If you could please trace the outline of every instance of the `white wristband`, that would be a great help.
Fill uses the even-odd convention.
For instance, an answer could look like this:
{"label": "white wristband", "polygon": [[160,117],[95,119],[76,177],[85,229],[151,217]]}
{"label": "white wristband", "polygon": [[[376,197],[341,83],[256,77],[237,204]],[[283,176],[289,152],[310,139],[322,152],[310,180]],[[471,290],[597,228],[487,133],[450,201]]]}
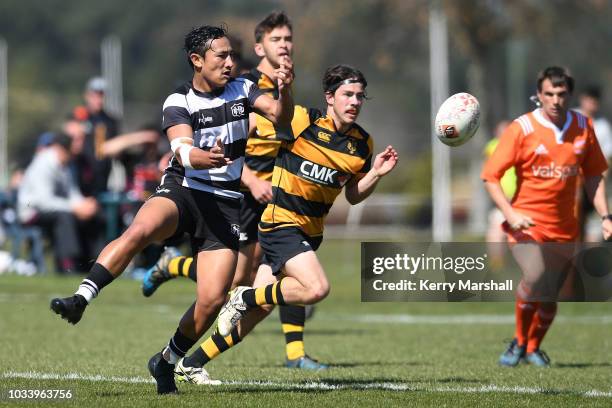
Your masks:
{"label": "white wristband", "polygon": [[182,166],[187,169],[193,169],[192,164],[191,166],[189,155],[190,157],[190,151],[194,149],[194,146],[182,145],[179,151],[179,153],[181,158]]}
{"label": "white wristband", "polygon": [[173,153],[176,154],[179,147],[184,146],[193,146],[193,142],[194,142],[193,138],[189,137],[179,137],[174,139],[170,142],[170,146]]}

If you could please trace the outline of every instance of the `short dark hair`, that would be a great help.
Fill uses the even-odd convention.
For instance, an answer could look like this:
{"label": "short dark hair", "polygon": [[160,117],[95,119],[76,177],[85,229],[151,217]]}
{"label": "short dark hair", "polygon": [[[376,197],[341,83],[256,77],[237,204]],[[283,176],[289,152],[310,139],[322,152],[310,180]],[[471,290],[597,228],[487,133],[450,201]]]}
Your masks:
{"label": "short dark hair", "polygon": [[62,147],[68,151],[72,150],[71,149],[73,139],[69,136],[66,134],[62,132],[55,134],[52,140],[51,145],[58,145]]}
{"label": "short dark hair", "polygon": [[270,32],[276,28],[287,26],[292,32],[292,25],[291,21],[287,15],[282,11],[273,11],[260,22],[255,28],[254,34],[256,43],[260,43],[262,40],[264,35]]}
{"label": "short dark hair", "polygon": [[549,79],[554,87],[558,87],[564,85],[566,86],[570,94],[574,91],[574,80],[570,72],[567,68],[555,66],[551,66],[541,71],[538,75],[537,84],[537,89],[540,93],[542,89],[542,84],[545,79]]}
{"label": "short dark hair", "polygon": [[189,56],[193,53],[204,56],[207,50],[211,48],[211,44],[213,40],[227,36],[227,28],[224,26],[199,26],[201,27],[194,28],[185,36],[184,43],[184,49],[187,54],[187,59],[190,66],[193,70],[193,64]]}
{"label": "short dark hair", "polygon": [[362,83],[363,87],[367,87],[367,82],[364,75],[357,69],[351,66],[342,64],[337,64],[326,69],[323,79],[323,89],[325,93],[333,93],[347,80],[357,83]]}
{"label": "short dark hair", "polygon": [[602,96],[602,90],[600,86],[591,84],[591,85],[586,86],[581,93],[582,96],[585,96],[590,97],[597,100],[601,100]]}

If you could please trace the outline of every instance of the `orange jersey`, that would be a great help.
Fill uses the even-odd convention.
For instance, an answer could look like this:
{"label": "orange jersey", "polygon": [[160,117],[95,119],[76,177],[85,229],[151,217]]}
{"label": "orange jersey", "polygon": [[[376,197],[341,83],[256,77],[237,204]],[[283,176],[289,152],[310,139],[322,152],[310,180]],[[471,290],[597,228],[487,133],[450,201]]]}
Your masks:
{"label": "orange jersey", "polygon": [[544,232],[548,240],[568,241],[574,240],[578,233],[578,222],[575,211],[577,185],[581,173],[586,177],[601,175],[608,167],[594,133],[591,120],[576,112],[568,111],[566,122],[563,129],[559,129],[544,117],[539,108],[516,119],[505,131],[496,150],[486,162],[481,175],[482,180],[498,183],[505,171],[514,165],[517,175],[517,190],[512,201],[512,207],[521,213],[531,217],[539,230]]}

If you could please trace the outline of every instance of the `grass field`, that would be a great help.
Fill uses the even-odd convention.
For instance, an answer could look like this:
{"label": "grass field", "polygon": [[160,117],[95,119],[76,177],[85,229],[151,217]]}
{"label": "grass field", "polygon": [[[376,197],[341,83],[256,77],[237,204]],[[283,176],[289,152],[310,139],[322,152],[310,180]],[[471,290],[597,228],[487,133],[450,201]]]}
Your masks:
{"label": "grass field", "polygon": [[549,333],[543,347],[551,357],[554,367],[544,370],[528,366],[506,369],[498,368],[496,360],[513,330],[512,303],[435,304],[431,303],[359,303],[359,243],[330,241],[323,244],[319,253],[332,282],[332,294],[317,309],[313,320],[307,322],[306,340],[307,352],[334,367],[320,374],[283,369],[284,343],[276,313],[263,323],[241,344],[207,366],[212,376],[224,381],[224,385],[201,387],[179,384],[179,396],[157,396],[146,368],[147,359],[163,346],[175,329],[179,317],[194,298],[194,286],[188,280],[169,282],[149,300],[141,296],[138,282],[122,278],[105,289],[77,326],[70,326],[48,310],[51,297],[72,293],[80,280],[76,278],[0,276],[0,406],[23,404],[7,399],[9,389],[71,389],[74,396],[70,403],[58,399],[30,402],[44,407],[61,406],[169,407],[316,406],[512,406],[530,403],[539,406],[612,406],[612,303],[561,304],[558,320]]}

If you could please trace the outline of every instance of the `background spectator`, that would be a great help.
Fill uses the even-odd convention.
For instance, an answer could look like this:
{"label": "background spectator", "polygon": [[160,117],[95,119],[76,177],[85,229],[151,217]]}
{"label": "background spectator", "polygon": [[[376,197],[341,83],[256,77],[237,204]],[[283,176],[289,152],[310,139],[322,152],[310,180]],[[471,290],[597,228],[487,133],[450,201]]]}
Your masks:
{"label": "background spectator", "polygon": [[[79,177],[79,185],[84,196],[95,196],[107,190],[107,183],[111,168],[111,162],[103,153],[102,147],[106,141],[116,136],[118,132],[118,122],[104,110],[104,102],[107,85],[106,81],[100,77],[93,77],[86,84],[84,95],[85,106],[77,106],[73,111],[73,119],[81,122],[84,127],[85,136],[82,150],[76,160],[79,171],[83,170],[86,174]],[[86,178],[85,175],[91,178]]]}
{"label": "background spectator", "polygon": [[30,225],[39,225],[49,234],[53,245],[58,271],[63,272],[73,271],[76,265],[76,260],[81,254],[81,250],[79,234],[79,223],[92,220],[98,210],[97,202],[92,198],[83,197],[71,175],[68,166],[71,156],[71,149],[72,139],[64,133],[58,133],[49,147],[36,153],[32,161],[26,170],[18,192],[18,214],[21,222]]}

